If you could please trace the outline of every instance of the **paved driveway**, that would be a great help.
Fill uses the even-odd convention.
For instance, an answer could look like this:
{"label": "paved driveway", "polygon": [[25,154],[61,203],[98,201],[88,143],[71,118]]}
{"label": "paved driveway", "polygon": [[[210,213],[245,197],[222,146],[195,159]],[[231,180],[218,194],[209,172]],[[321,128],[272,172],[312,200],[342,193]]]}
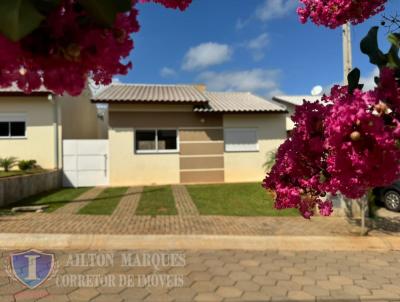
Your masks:
{"label": "paved driveway", "polygon": [[[59,269],[53,278],[34,290],[25,289],[20,283],[9,278],[3,268],[0,274],[0,301],[165,301],[291,301],[388,301],[392,299],[400,299],[400,252],[379,253],[375,252],[259,252],[231,251],[171,252],[140,251],[136,253],[132,251],[122,251],[111,254],[105,251],[100,252],[94,256],[88,256],[90,252],[81,251],[66,253],[55,253]],[[102,277],[103,283],[95,284],[93,275]],[[2,252],[3,261],[10,252]],[[160,263],[160,255],[169,260]],[[128,258],[130,267],[124,266]],[[92,277],[92,283],[86,280]]]}

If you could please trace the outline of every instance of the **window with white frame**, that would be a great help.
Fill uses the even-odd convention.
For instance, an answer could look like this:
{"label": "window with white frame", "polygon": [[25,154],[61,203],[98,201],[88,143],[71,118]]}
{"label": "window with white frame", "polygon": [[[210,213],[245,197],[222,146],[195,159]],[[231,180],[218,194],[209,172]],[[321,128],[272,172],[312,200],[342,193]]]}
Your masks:
{"label": "window with white frame", "polygon": [[224,133],[225,149],[226,152],[238,152],[259,151],[258,140],[257,129],[253,128],[232,128],[228,129],[225,129]]}
{"label": "window with white frame", "polygon": [[26,137],[26,119],[25,115],[21,114],[0,114],[0,138],[21,138]]}
{"label": "window with white frame", "polygon": [[175,129],[135,129],[135,149],[136,153],[159,153],[178,152],[178,131]]}

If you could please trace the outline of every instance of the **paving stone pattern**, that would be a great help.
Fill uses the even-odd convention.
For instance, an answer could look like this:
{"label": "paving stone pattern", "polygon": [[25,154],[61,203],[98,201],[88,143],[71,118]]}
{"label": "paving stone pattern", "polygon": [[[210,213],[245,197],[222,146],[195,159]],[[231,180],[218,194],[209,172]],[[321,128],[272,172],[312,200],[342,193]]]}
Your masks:
{"label": "paving stone pattern", "polygon": [[69,214],[73,214],[78,212],[78,211],[89,203],[99,195],[104,189],[105,188],[99,187],[95,187],[84,193],[71,202],[60,208],[55,211],[55,213]]}
{"label": "paving stone pattern", "polygon": [[[64,267],[68,256],[67,252],[56,252],[56,259],[60,267],[55,277],[33,290],[26,289],[20,283],[9,278],[4,270],[0,270],[0,301],[155,301],[315,301],[400,301],[400,252],[280,252],[276,251],[260,252],[236,251],[193,251],[184,252],[186,263],[178,267],[167,266],[156,269],[152,266],[138,267],[120,267],[121,252],[114,252],[114,266],[102,267]],[[60,286],[59,280],[68,274],[99,275],[148,276],[156,274],[180,277],[182,281],[179,286],[169,285],[162,286],[157,282],[150,286],[133,285],[128,287],[116,282],[117,286],[90,286],[84,287],[70,286]],[[8,256],[9,252],[1,252],[2,259]],[[154,251],[146,251],[147,254],[154,254]],[[76,251],[71,253],[83,253],[86,251]],[[135,251],[140,255],[145,251]]]}
{"label": "paving stone pattern", "polygon": [[[201,235],[255,235],[268,236],[275,235],[308,236],[336,236],[359,235],[360,231],[360,221],[351,220],[341,217],[313,217],[310,221],[299,217],[251,217],[209,216],[199,215],[198,211],[184,186],[173,186],[173,192],[179,215],[155,216],[136,216],[135,213],[143,188],[139,187],[130,187],[112,215],[88,215],[76,214],[80,209],[98,196],[105,188],[93,188],[71,202],[52,213],[22,213],[10,216],[4,215],[0,217],[0,231],[4,233],[29,233],[106,234],[132,235],[143,234]],[[380,217],[367,221],[367,225],[370,229],[370,235],[400,235],[400,214],[394,218]]]}
{"label": "paving stone pattern", "polygon": [[113,213],[112,216],[117,219],[123,218],[126,215],[134,215],[140,199],[143,189],[143,187],[130,187],[125,194],[125,195],[119,202],[117,207]]}
{"label": "paving stone pattern", "polygon": [[178,215],[184,216],[188,216],[199,215],[198,209],[197,208],[192,199],[185,186],[181,185],[174,185],[176,186],[172,186],[173,195],[175,200],[176,206],[178,213]]}
{"label": "paving stone pattern", "polygon": [[240,217],[218,216],[138,216],[128,212],[123,215],[91,215],[60,213],[29,213],[7,216],[0,216],[0,229],[2,233],[48,233],[79,234],[117,234],[121,235],[128,234],[132,235],[139,234],[170,234],[181,235],[185,234],[220,235],[289,235],[296,236],[315,235],[322,236],[326,235],[335,236],[359,235],[359,227],[348,223],[344,218],[330,217],[315,217],[311,220],[307,220],[301,217]]}

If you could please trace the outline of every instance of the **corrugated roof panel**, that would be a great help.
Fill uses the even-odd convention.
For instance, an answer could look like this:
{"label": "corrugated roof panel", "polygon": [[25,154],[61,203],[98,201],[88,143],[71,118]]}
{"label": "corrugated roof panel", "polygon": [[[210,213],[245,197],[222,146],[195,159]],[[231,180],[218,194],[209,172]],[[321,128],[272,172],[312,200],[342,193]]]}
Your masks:
{"label": "corrugated roof panel", "polygon": [[[15,84],[11,85],[13,86],[2,88],[0,86],[0,93],[23,93],[23,91]],[[34,92],[39,93],[37,92],[44,93],[52,93],[44,87],[42,85],[42,87],[38,89],[33,91]]]}
{"label": "corrugated roof panel", "polygon": [[311,101],[309,102],[314,102],[321,99],[321,96],[303,95],[282,95],[278,96],[274,96],[273,99],[278,102],[281,103],[285,103],[294,105],[298,106],[303,104],[304,100]]}
{"label": "corrugated roof panel", "polygon": [[207,97],[192,85],[167,85],[123,84],[113,84],[99,92],[92,100],[95,102],[147,102],[206,102],[208,101]]}
{"label": "corrugated roof panel", "polygon": [[[210,100],[209,105],[214,112],[281,112],[286,112],[286,107],[273,101],[268,100],[250,93],[234,92],[205,92],[206,97]],[[203,109],[197,110],[195,111],[211,111],[208,109]]]}

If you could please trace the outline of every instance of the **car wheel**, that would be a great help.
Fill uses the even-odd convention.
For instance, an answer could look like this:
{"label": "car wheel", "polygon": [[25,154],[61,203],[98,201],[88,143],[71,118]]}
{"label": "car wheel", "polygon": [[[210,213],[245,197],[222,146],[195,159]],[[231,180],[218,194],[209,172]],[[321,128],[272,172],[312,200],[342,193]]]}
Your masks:
{"label": "car wheel", "polygon": [[383,200],[386,208],[391,211],[400,211],[400,194],[396,191],[392,190],[388,190],[390,191],[385,192]]}

